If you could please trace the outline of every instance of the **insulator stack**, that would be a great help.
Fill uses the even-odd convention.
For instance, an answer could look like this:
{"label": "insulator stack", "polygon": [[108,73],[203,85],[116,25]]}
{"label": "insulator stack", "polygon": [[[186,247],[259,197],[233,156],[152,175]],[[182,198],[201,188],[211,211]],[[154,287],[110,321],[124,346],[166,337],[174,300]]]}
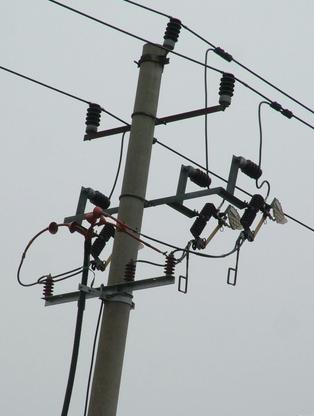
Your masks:
{"label": "insulator stack", "polygon": [[219,93],[219,104],[220,104],[227,107],[231,104],[231,98],[233,95],[234,90],[235,78],[233,74],[229,73],[223,73],[220,84]]}
{"label": "insulator stack", "polygon": [[199,169],[191,167],[189,169],[189,177],[191,181],[201,187],[203,187],[205,188],[210,186],[211,182],[211,178],[204,172]]}
{"label": "insulator stack", "polygon": [[164,270],[164,272],[166,276],[172,276],[174,275],[175,267],[175,259],[173,254],[171,252],[166,258]]}
{"label": "insulator stack", "polygon": [[134,281],[135,280],[136,264],[134,260],[132,259],[126,264],[125,269],[124,280],[130,282]]}
{"label": "insulator stack", "polygon": [[110,205],[110,199],[106,196],[100,192],[96,190],[96,191],[91,188],[84,188],[84,192],[86,193],[87,197],[92,204],[99,207],[103,209],[107,209]]}
{"label": "insulator stack", "polygon": [[167,25],[167,26],[164,37],[164,41],[163,46],[168,49],[173,50],[176,42],[177,42],[181,28],[181,22],[179,19],[173,18],[171,17]]}
{"label": "insulator stack", "polygon": [[53,295],[54,283],[53,279],[51,275],[48,275],[44,283],[43,291],[43,295],[44,299],[46,299],[51,296]]}
{"label": "insulator stack", "polygon": [[113,238],[115,234],[115,229],[113,224],[109,223],[107,223],[103,228],[100,233],[98,237],[94,242],[91,249],[91,253],[94,258],[98,258],[101,252],[111,237]]}
{"label": "insulator stack", "polygon": [[99,125],[100,124],[101,110],[101,106],[97,104],[91,103],[87,111],[86,120],[85,125],[86,123],[86,134],[91,133],[96,133]]}
{"label": "insulator stack", "polygon": [[243,158],[241,158],[240,164],[240,168],[242,172],[248,176],[253,179],[259,179],[262,174],[262,171],[260,167],[256,164],[250,160],[247,160]]}
{"label": "insulator stack", "polygon": [[245,230],[249,228],[252,225],[259,210],[262,210],[265,204],[264,198],[260,195],[259,194],[255,194],[252,198],[242,217],[240,221],[244,229]]}
{"label": "insulator stack", "polygon": [[197,239],[200,235],[205,227],[210,218],[217,215],[217,210],[215,206],[211,203],[206,203],[202,209],[199,215],[190,229],[190,231],[195,238]]}

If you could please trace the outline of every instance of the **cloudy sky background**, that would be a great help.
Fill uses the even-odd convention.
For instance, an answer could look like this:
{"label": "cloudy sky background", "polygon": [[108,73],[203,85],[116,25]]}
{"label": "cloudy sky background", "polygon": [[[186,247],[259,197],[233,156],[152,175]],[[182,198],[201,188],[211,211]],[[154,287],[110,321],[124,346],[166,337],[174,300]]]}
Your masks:
{"label": "cloudy sky background", "polygon": [[[227,269],[235,263],[234,256],[219,261],[191,257],[189,293],[183,296],[172,287],[144,291],[135,295],[136,308],[131,315],[118,415],[197,415],[289,416],[314,414],[313,256],[314,234],[290,220],[284,227],[268,221],[254,243],[246,243],[241,251],[237,287],[226,285]],[[75,303],[47,308],[42,304],[40,287],[20,288],[16,281],[16,270],[24,248],[31,237],[54,220],[59,221],[75,212],[80,186],[88,186],[108,194],[115,178],[121,137],[116,136],[83,143],[86,105],[0,71],[0,100],[2,136],[1,169],[2,185],[2,273],[0,381],[1,385],[0,413],[12,416],[25,414],[53,416],[61,412],[73,342],[76,308]],[[141,55],[142,43],[73,14],[47,1],[33,0],[26,2],[13,0],[0,3],[1,65],[25,74],[99,104],[129,122],[132,111],[138,73],[135,62]],[[186,2],[161,0],[145,3],[180,19],[197,32],[311,107],[313,100],[313,56],[312,49],[314,4],[311,0],[289,1]],[[264,135],[263,176],[271,182],[271,198],[278,197],[287,213],[313,227],[313,131],[294,119],[289,120],[265,107],[262,114]],[[210,169],[227,178],[233,153],[257,161],[258,153],[257,109],[260,98],[237,83],[232,104],[225,112],[209,116],[209,150]],[[170,65],[166,66],[162,82],[158,115],[162,116],[199,108],[204,104],[203,68],[170,55]],[[55,236],[44,235],[28,253],[22,273],[23,282],[35,281],[41,274],[62,272],[82,264],[83,239],[62,230]],[[161,41],[168,20],[118,0],[76,0],[66,4],[156,42]],[[155,137],[200,163],[205,164],[203,117],[156,128]],[[167,207],[158,207],[145,210],[143,232],[181,246],[187,242],[192,221]],[[86,308],[78,367],[69,415],[82,414],[99,300],[89,300]],[[182,160],[154,144],[147,194],[150,199],[174,194]],[[210,53],[208,63],[234,74],[313,125],[312,115],[236,66]],[[207,46],[183,30],[175,50],[202,61]],[[208,253],[219,254],[230,251],[238,234],[226,229],[208,247]],[[217,105],[220,74],[208,71],[208,105]],[[77,289],[79,276],[56,287],[56,294]],[[138,278],[158,276],[161,270],[150,267],[139,267]],[[239,174],[238,185],[255,194],[255,182]],[[103,114],[101,128],[106,129],[120,124]],[[146,248],[139,254],[142,259],[161,260]],[[207,199],[187,203],[192,209],[201,209]],[[97,273],[96,285],[106,281],[107,274]],[[112,203],[116,207],[121,185],[119,181]],[[212,186],[223,186],[223,182],[213,178]],[[205,231],[209,233],[215,224],[209,223]],[[185,273],[182,264],[175,273]],[[191,184],[189,190],[198,189]]]}

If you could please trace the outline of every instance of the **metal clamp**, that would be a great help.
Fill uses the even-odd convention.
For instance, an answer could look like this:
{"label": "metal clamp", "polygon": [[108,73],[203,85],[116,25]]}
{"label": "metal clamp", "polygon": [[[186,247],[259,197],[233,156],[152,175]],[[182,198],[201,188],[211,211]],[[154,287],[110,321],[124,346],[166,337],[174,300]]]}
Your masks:
{"label": "metal clamp", "polygon": [[162,65],[168,64],[170,59],[163,55],[144,54],[143,54],[138,62],[136,62],[137,66],[140,67],[143,62],[153,62],[158,63]]}

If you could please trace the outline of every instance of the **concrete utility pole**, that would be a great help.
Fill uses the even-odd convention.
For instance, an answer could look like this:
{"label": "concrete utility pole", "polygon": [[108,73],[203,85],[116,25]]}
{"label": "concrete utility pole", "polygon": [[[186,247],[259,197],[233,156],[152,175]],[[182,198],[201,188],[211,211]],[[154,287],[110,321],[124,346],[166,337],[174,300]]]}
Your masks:
{"label": "concrete utility pole", "polygon": [[[129,143],[119,208],[118,215],[119,220],[126,223],[134,229],[140,232],[142,220],[153,138],[162,72],[166,59],[167,51],[156,45],[146,44],[143,48],[143,54],[139,63],[140,69]],[[122,294],[112,298],[106,305],[103,316],[89,406],[88,416],[116,416],[121,376],[130,311],[132,306],[131,294]],[[120,283],[124,280],[125,265],[132,259],[136,261],[138,249],[138,242],[122,232],[116,232],[113,249],[112,260],[109,275],[108,285]]]}

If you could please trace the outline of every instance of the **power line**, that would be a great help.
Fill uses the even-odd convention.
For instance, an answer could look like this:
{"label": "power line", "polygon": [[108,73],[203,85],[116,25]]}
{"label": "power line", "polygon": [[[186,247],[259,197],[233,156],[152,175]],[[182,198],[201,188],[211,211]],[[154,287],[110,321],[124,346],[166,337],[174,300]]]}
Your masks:
{"label": "power line", "polygon": [[[60,89],[45,83],[33,78],[26,75],[3,66],[0,66],[0,69],[21,78],[41,86],[58,93],[73,99],[84,103],[89,105],[93,103],[92,102],[83,98]],[[104,108],[102,106],[100,110],[120,122],[125,123],[123,120]]]}
{"label": "power line", "polygon": [[[199,65],[206,66],[202,62],[190,57],[169,49],[147,39],[125,30],[121,28],[99,19],[78,10],[59,2],[55,0],[47,0],[57,5],[75,13],[93,21],[94,21],[112,29],[131,37],[146,43],[157,46],[162,49],[166,51],[182,58]],[[207,68],[219,73],[223,74],[224,71],[214,67],[207,65]]]}
{"label": "power line", "polygon": [[[102,20],[94,17],[71,7],[59,2],[55,0],[47,0],[53,3],[68,10],[73,12],[86,18],[101,24],[126,35],[149,44],[156,45],[162,49],[166,50],[168,52],[187,60],[201,66],[212,70],[221,74],[225,72],[214,67],[208,65],[202,62],[190,57],[156,44],[156,43],[134,34],[118,27]],[[314,130],[314,126],[313,126],[302,119],[294,115],[291,111],[287,110],[281,108],[280,113],[285,116],[289,118],[294,118],[303,124],[310,128]],[[235,77],[235,80],[262,98],[272,103],[274,101],[269,98],[237,77]]]}
{"label": "power line", "polygon": [[166,14],[157,10],[143,5],[130,0],[122,0],[128,3],[132,4],[138,7],[145,9],[154,13],[162,16],[167,18],[171,18],[172,16]]}
{"label": "power line", "polygon": [[[199,39],[201,40],[213,48],[212,50],[218,55],[224,59],[229,62],[233,62],[262,81],[276,90],[305,109],[314,114],[314,110],[313,110],[303,103],[278,87],[267,79],[240,62],[233,57],[233,56],[226,52],[221,48],[216,46],[212,43],[193,30],[188,26],[182,23],[181,22],[182,27]],[[133,1],[127,0],[122,0],[126,2],[147,10],[156,14],[169,18],[171,18],[171,16],[157,10],[148,7]]]}

